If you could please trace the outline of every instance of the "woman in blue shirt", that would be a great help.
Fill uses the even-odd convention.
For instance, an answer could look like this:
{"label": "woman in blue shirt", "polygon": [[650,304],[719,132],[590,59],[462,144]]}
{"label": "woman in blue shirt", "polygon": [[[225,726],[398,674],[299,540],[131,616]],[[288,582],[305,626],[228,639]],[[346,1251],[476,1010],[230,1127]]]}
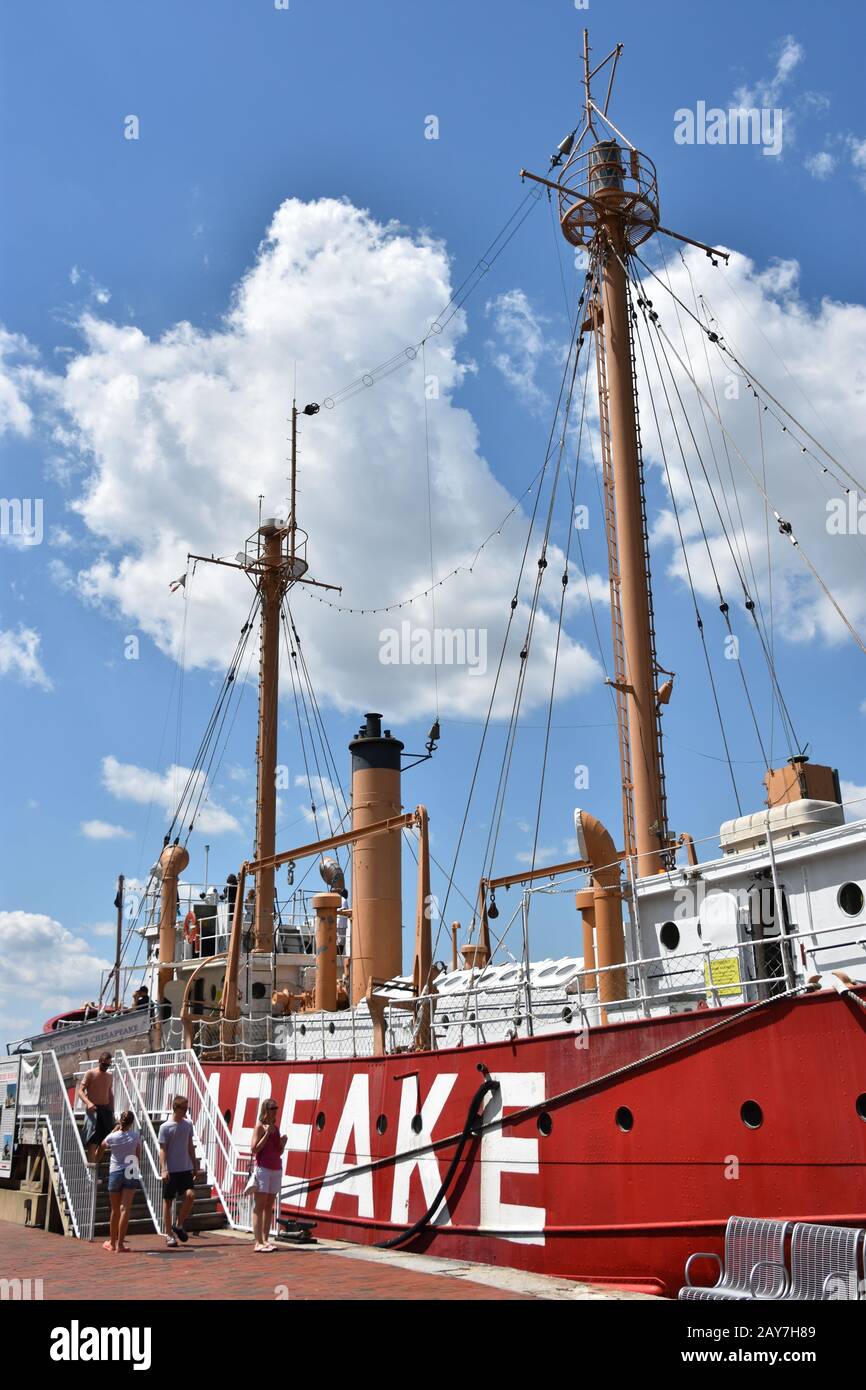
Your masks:
{"label": "woman in blue shirt", "polygon": [[114,1253],[128,1252],[130,1248],[125,1241],[134,1196],[140,1185],[140,1165],[141,1151],[140,1134],[135,1128],[135,1118],[132,1111],[124,1110],[116,1127],[103,1140],[98,1152],[97,1162],[107,1151],[110,1155],[108,1186],[111,1209],[109,1239],[103,1243],[103,1248]]}

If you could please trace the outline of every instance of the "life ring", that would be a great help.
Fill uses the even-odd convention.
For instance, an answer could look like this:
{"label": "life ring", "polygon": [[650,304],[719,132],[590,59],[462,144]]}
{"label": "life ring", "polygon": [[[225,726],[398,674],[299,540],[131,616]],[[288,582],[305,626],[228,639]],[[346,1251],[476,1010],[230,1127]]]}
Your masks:
{"label": "life ring", "polygon": [[194,950],[198,948],[199,942],[199,930],[197,920],[194,912],[190,910],[184,920],[183,927],[183,935],[185,940],[190,943]]}

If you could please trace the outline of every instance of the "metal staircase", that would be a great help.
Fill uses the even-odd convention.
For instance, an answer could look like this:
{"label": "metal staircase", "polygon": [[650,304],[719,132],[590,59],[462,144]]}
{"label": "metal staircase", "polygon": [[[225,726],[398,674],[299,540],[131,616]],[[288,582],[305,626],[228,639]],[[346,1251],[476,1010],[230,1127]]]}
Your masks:
{"label": "metal staircase", "polygon": [[142,1177],[146,1165],[152,1164],[151,1151],[155,1156],[156,1174],[159,1162],[155,1131],[149,1117],[169,1118],[174,1094],[183,1094],[188,1100],[188,1115],[193,1125],[197,1152],[215,1189],[226,1220],[232,1228],[252,1231],[252,1197],[243,1193],[249,1173],[250,1159],[236,1148],[224,1118],[210,1090],[197,1057],[191,1048],[129,1057],[122,1052],[115,1053],[115,1073],[124,1078],[124,1084],[137,1098],[142,1113],[146,1113],[153,1147],[146,1148],[144,1129],[142,1143]]}
{"label": "metal staircase", "polygon": [[65,1234],[88,1240],[93,1236],[96,1210],[97,1178],[95,1167],[88,1162],[76,1119],[54,1051],[45,1051],[42,1067],[39,1100],[34,1104],[20,1103],[18,1110],[19,1120],[32,1122],[42,1145]]}
{"label": "metal staircase", "polygon": [[[112,1060],[116,1110],[131,1109],[141,1136],[141,1191],[134,1196],[129,1231],[162,1230],[162,1191],[157,1131],[161,1121],[171,1116],[171,1099],[179,1092],[187,1097],[197,1153],[203,1169],[196,1181],[196,1199],[187,1225],[190,1231],[221,1228],[227,1224],[239,1230],[252,1230],[252,1196],[244,1194],[251,1159],[236,1148],[195,1054],[190,1049],[129,1057],[119,1049]],[[54,1052],[45,1050],[39,1099],[35,1104],[19,1104],[19,1120],[30,1124],[42,1145],[65,1234],[87,1240],[107,1232],[109,1215],[107,1183],[108,1161],[99,1167],[88,1162],[78,1125],[84,1116],[73,1108]]]}

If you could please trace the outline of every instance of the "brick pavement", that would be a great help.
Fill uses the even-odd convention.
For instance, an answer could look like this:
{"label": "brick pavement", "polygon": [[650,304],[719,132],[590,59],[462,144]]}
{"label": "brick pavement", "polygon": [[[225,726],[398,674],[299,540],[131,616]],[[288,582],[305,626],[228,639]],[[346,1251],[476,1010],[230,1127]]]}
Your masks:
{"label": "brick pavement", "polygon": [[289,1300],[494,1300],[534,1298],[539,1294],[515,1292],[437,1273],[414,1271],[380,1258],[359,1258],[358,1247],[341,1247],[335,1243],[309,1247],[282,1246],[273,1254],[255,1254],[250,1243],[222,1230],[192,1236],[187,1246],[169,1250],[158,1235],[130,1236],[131,1253],[114,1255],[103,1250],[100,1241],[88,1243],[0,1221],[0,1278],[42,1279],[44,1300],[179,1300],[190,1299],[275,1300],[275,1286],[286,1286]]}

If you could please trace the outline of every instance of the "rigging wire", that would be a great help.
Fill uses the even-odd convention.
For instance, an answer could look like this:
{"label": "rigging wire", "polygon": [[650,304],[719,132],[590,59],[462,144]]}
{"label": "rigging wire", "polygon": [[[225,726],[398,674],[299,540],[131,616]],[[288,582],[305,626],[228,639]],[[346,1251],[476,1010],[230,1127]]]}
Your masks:
{"label": "rigging wire", "polygon": [[[427,499],[427,511],[430,571],[431,630],[435,636],[436,630],[436,615],[435,598],[436,582],[434,552],[432,491],[430,457],[430,442],[426,360],[426,344],[422,344],[422,383]],[[438,672],[436,658],[436,644],[434,639],[432,657],[432,667],[434,690],[435,714],[438,722],[440,712],[439,701]]]}
{"label": "rigging wire", "polygon": [[374,385],[384,377],[415,359],[431,336],[439,336],[459,311],[519,230],[541,197],[542,190],[539,185],[525,193],[496,236],[479,258],[418,342],[408,345],[337,391],[323,398],[324,408],[331,409]]}
{"label": "rigging wire", "polygon": [[[545,460],[523,492],[495,528],[489,532],[473,553],[472,559],[456,566],[447,574],[437,581],[435,587],[439,588],[460,573],[473,573],[479,557],[491,541],[501,534],[508,521],[517,512],[523,501],[531,492],[543,475],[547,460]],[[303,587],[302,592],[310,599],[342,613],[358,615],[375,615],[396,611],[430,595],[430,589],[424,589],[407,598],[382,606],[361,608],[338,604],[314,594],[309,588]]]}
{"label": "rigging wire", "polygon": [[[729,345],[729,340],[709,329],[665,283],[638,253],[634,251],[633,256],[647,271],[680,305],[706,335],[713,342],[737,365],[748,383],[754,383],[768,399],[772,401],[817,448],[842,472],[846,475],[860,492],[866,492],[866,488],[851,471],[826,448],[786,406],[751,372]],[[825,467],[792,433],[791,437],[800,445],[801,452],[809,456],[828,472],[832,474],[832,470]],[[784,433],[791,433],[787,426],[780,423]],[[840,480],[836,479],[840,486],[845,486]]]}
{"label": "rigging wire", "polygon": [[290,604],[286,595],[286,608],[293,639],[300,663],[300,670],[306,687],[314,717],[314,722],[319,732],[319,738],[325,762],[332,780],[332,788],[342,801],[344,813],[344,818],[348,817],[350,809],[337,765],[335,756],[323,720],[299,633],[296,626]]}
{"label": "rigging wire", "polygon": [[[772,555],[770,543],[769,516],[768,501],[764,498],[764,517],[767,561],[768,602],[769,620],[769,649],[772,666],[771,675],[770,726],[770,756],[773,757],[775,713],[776,706],[772,672],[775,668],[774,606],[772,572]],[[759,398],[755,395],[759,444],[763,486],[766,491],[766,462],[763,429],[763,412]]]}
{"label": "rigging wire", "polygon": [[[751,312],[746,302],[738,292],[733,277],[725,277],[724,283],[737,300],[767,345],[794,386],[812,410],[816,418],[838,448],[838,441],[834,438],[832,430],[824,419],[798,379],[790,370],[771,340],[764,332],[760,323]],[[788,411],[789,418],[794,418]]]}
{"label": "rigging wire", "polygon": [[[747,529],[745,525],[737,486],[726,438],[722,434],[722,441],[738,515],[743,545],[762,624],[764,620],[759,587],[750,549]],[[737,532],[731,509],[702,401],[698,398],[700,411],[719,481],[720,491],[725,504],[741,565],[744,569]],[[718,412],[719,404],[715,381],[710,365],[706,334],[699,334],[708,378],[712,389],[714,403]],[[688,277],[696,312],[698,311],[698,299],[691,270],[685,257],[680,249],[680,259]],[[687,350],[686,336],[677,305],[676,314],[683,346]],[[662,256],[668,286],[672,289],[669,269],[662,246]]]}
{"label": "rigging wire", "polygon": [[[705,634],[703,619],[699,607],[678,505],[668,462],[667,454],[652,390],[647,392],[649,398],[665,474],[668,491],[672,504],[698,631],[702,647],[715,709],[738,813],[743,814],[725,727]],[[649,380],[642,336],[638,330],[635,334],[640,352],[644,378]]]}
{"label": "rigging wire", "polygon": [[566,369],[573,358],[573,365],[565,402],[564,415],[547,513],[528,616],[526,633],[520,653],[520,662],[506,737],[506,741],[494,803],[494,811],[483,858],[484,875],[489,876],[501,828],[507,789],[513,758],[520,710],[524,694],[529,658],[540,600],[541,589],[548,563],[546,556],[567,437],[569,419],[580,355],[585,339],[579,326],[585,293],[580,299],[572,333],[572,340]]}
{"label": "rigging wire", "polygon": [[580,421],[575,456],[575,466],[571,484],[569,503],[568,536],[565,552],[553,663],[552,668],[538,795],[535,825],[532,848],[531,869],[535,869],[543,805],[543,801],[550,742],[552,719],[568,582],[572,539],[575,528],[573,524],[577,479],[580,462],[586,411],[587,388],[589,376],[590,355],[587,351],[582,395]]}
{"label": "rigging wire", "polygon": [[[713,577],[719,601],[718,605],[730,637],[737,642],[731,623],[727,603],[723,595],[712,551],[679,430],[673,412],[665,381],[659,363],[651,333],[650,342],[677,444]],[[679,389],[663,350],[662,354],[694,447],[712,498],[716,501]],[[769,766],[758,721],[738,650],[735,648],[737,664],[759,747],[765,762]],[[639,297],[638,302],[648,332],[650,332],[644,299]],[[716,502],[716,509],[723,532],[726,536],[724,520]],[[751,601],[746,589],[746,603]]]}
{"label": "rigging wire", "polygon": [[555,409],[550,428],[537,491],[528,523],[525,541],[514,588],[487,709],[451,865],[446,884],[446,892],[440,923],[433,946],[434,956],[438,943],[442,920],[446,920],[448,903],[467,826],[489,730],[507,648],[518,604],[518,598],[541,495],[541,488],[552,453],[556,426],[568,377],[568,369],[577,333],[577,327],[589,284],[589,271],[581,293],[573,325],[570,347],[564,365]]}
{"label": "rigging wire", "polygon": [[[734,481],[734,492],[737,497],[737,504],[740,517],[746,556],[752,576],[753,587],[755,587],[756,602],[752,602],[752,597],[745,580],[744,573],[745,568],[740,551],[740,544],[737,540],[737,530],[735,530],[734,519],[731,515],[730,505],[727,501],[726,489],[724,489],[724,483],[721,479],[721,472],[714,448],[713,443],[701,393],[697,391],[695,386],[696,399],[698,399],[698,406],[709,443],[713,458],[713,462],[716,466],[716,473],[719,478],[719,483],[721,495],[726,501],[728,519],[731,523],[731,535],[728,535],[726,526],[719,506],[703,462],[701,455],[696,444],[694,432],[689,423],[689,433],[692,437],[705,480],[713,500],[714,506],[727,542],[728,548],[735,567],[744,595],[745,608],[747,612],[752,614],[752,619],[769,672],[771,688],[778,704],[783,722],[783,729],[788,748],[788,755],[792,756],[799,745],[790,711],[785,700],[777,674],[772,652],[766,640],[766,625],[763,619],[763,610],[760,604],[760,595],[758,589],[758,581],[752,561],[751,550],[745,528],[742,522],[742,513],[740,509],[740,496],[737,492],[737,488]],[[683,340],[683,349],[696,383],[696,376],[689,351],[688,343],[680,316],[680,305],[676,296],[674,296],[674,311],[677,317],[677,324],[680,329],[680,335]],[[714,404],[716,404],[716,410],[719,411],[719,397],[716,392],[716,384],[709,366],[709,355],[706,349],[706,338],[702,333],[701,338],[710,383],[712,387]],[[746,698],[749,702],[749,709],[752,709],[751,695],[745,680],[745,674],[741,667],[742,679],[746,693]],[[728,468],[733,478],[733,470],[727,446],[727,439],[722,436],[728,462]],[[663,252],[664,275],[665,273],[670,286],[670,272]],[[767,767],[770,767],[773,760],[773,752],[771,752],[771,738],[770,741],[770,754],[767,760]],[[734,547],[730,540],[732,535],[737,546],[737,557],[734,556]],[[691,273],[687,268],[687,274],[694,294],[694,282],[692,282]],[[678,398],[685,415],[685,408],[683,400],[677,390]],[[774,707],[771,711],[771,731],[774,726]],[[753,713],[753,719],[758,728],[758,717]],[[639,276],[635,271],[635,278],[640,285]],[[723,613],[727,616],[726,610],[723,606]],[[695,310],[698,305],[695,298]],[[728,623],[728,631],[730,631],[730,623]],[[670,294],[673,295],[673,287]],[[673,372],[670,377],[673,379]]]}
{"label": "rigging wire", "polygon": [[[722,430],[727,434],[732,446],[749,473],[755,485],[772,510],[781,534],[787,537],[792,546],[796,549],[815,580],[861,650],[866,656],[866,644],[837,601],[826,583],[795,535],[791,523],[782,517],[775,507],[765,488],[731,435],[727,432],[721,419],[714,413],[710,404],[704,396],[705,402]],[[667,343],[683,370],[689,375],[688,370],[664,331],[659,325],[658,331]],[[691,376],[690,378],[700,393],[700,388]]]}
{"label": "rigging wire", "polygon": [[[745,608],[751,614],[763,653],[776,691],[790,754],[799,746],[791,717],[784,700],[772,660],[744,576],[738,564],[725,523],[702,457],[671,366],[661,341],[661,336],[674,349],[663,329],[658,316],[647,299],[640,278],[636,276],[639,303],[655,354],[650,325],[655,329],[661,352],[684,417],[738,578],[743,591]],[[671,412],[671,417],[712,570],[720,602],[719,606],[731,637],[736,640],[729,618],[728,606],[723,597],[705,528],[680,437]],[[765,753],[759,726],[744,671],[737,655],[745,695],[761,749]],[[694,372],[684,368],[702,403],[707,399],[700,390]],[[667,400],[667,392],[656,358],[656,364]],[[685,351],[691,367],[691,360],[686,345]],[[716,413],[714,417],[720,424],[720,416]],[[676,354],[681,366],[683,360]]]}

